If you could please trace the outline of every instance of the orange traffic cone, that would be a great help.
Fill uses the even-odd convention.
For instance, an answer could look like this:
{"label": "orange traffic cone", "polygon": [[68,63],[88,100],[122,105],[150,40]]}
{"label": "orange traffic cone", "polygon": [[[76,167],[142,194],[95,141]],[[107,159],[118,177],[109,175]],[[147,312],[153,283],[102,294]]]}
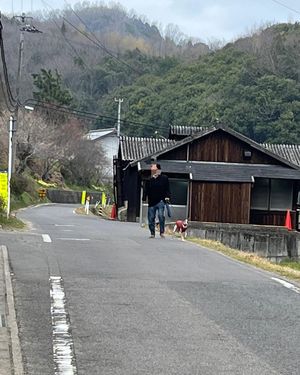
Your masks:
{"label": "orange traffic cone", "polygon": [[116,206],[114,203],[112,206],[111,215],[111,219],[114,220],[116,219]]}
{"label": "orange traffic cone", "polygon": [[288,230],[292,230],[292,226],[291,217],[290,210],[287,210],[285,221],[285,226]]}

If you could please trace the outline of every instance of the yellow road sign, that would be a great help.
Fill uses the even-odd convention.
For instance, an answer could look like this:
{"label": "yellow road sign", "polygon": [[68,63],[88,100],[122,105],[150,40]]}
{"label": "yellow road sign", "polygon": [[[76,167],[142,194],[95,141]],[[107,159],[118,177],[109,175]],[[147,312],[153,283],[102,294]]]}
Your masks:
{"label": "yellow road sign", "polygon": [[0,172],[0,195],[3,200],[5,204],[5,206],[7,206],[8,198],[8,179],[7,172]]}

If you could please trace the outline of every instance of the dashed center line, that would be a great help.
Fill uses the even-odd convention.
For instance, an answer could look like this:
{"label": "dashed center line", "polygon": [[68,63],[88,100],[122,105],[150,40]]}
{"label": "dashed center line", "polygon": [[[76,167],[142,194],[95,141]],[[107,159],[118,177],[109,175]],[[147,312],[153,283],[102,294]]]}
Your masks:
{"label": "dashed center line", "polygon": [[70,320],[66,305],[66,299],[63,280],[60,276],[51,276],[50,281],[51,314],[52,324],[53,355],[55,366],[55,375],[75,375],[78,373],[76,364],[76,360],[74,352],[74,344],[71,331]]}
{"label": "dashed center line", "polygon": [[57,238],[57,240],[68,241],[90,241],[90,239],[86,238],[71,238],[65,237],[67,238]]}
{"label": "dashed center line", "polygon": [[299,294],[300,294],[300,288],[299,288],[292,284],[284,280],[273,277],[271,279],[279,283],[285,287]]}
{"label": "dashed center line", "polygon": [[52,241],[49,235],[47,234],[42,234],[43,241],[49,243],[53,242]]}
{"label": "dashed center line", "polygon": [[53,224],[57,227],[73,227],[76,225],[72,224]]}

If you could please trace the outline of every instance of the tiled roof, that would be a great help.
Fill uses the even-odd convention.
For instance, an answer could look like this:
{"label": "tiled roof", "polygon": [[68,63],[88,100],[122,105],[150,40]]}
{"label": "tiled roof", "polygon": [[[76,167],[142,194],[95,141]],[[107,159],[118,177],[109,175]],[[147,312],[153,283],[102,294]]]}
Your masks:
{"label": "tiled roof", "polygon": [[202,126],[188,126],[174,125],[170,125],[170,127],[169,131],[170,135],[176,135],[185,136],[189,136],[201,131],[208,127]]}
{"label": "tiled roof", "polygon": [[[293,179],[300,180],[300,170],[296,169],[293,169],[277,165],[257,164],[214,162],[198,162],[176,161],[159,160],[163,171],[167,173],[179,173],[181,174],[190,175],[193,180],[197,181],[240,182],[252,182],[254,178],[259,177],[283,179]],[[149,165],[143,160],[140,164],[141,170],[149,170]]]}
{"label": "tiled roof", "polygon": [[121,154],[122,160],[130,161],[140,159],[149,155],[149,156],[164,149],[169,146],[176,144],[176,141],[167,139],[155,138],[132,137],[126,136],[120,136],[120,144]]}
{"label": "tiled roof", "polygon": [[272,152],[291,162],[296,165],[300,166],[300,145],[282,144],[262,144],[263,147]]}

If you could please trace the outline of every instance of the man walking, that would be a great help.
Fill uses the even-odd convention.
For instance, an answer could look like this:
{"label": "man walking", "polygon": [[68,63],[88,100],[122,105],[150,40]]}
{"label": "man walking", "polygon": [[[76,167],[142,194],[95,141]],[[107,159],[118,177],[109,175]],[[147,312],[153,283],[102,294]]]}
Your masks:
{"label": "man walking", "polygon": [[158,216],[160,229],[160,234],[161,238],[164,238],[165,226],[165,216],[164,212],[165,208],[165,203],[168,203],[170,199],[169,182],[168,177],[161,174],[161,165],[155,162],[151,164],[151,178],[147,181],[144,189],[143,200],[144,202],[148,197],[148,222],[150,233],[150,238],[155,238],[155,224],[156,212],[158,212]]}

